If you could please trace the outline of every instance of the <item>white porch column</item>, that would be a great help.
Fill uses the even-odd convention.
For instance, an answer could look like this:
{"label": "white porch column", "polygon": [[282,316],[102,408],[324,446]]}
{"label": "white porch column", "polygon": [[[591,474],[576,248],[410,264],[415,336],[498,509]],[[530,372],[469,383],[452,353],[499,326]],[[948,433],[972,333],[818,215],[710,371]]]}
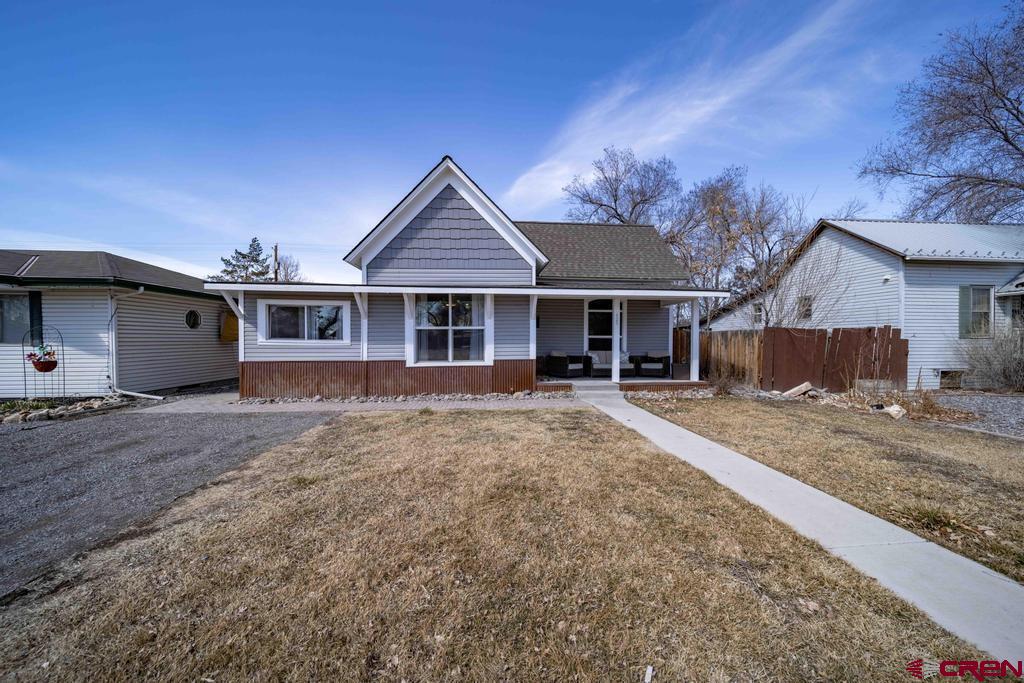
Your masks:
{"label": "white porch column", "polygon": [[529,299],[530,330],[529,343],[529,359],[536,359],[536,355],[537,309],[537,295],[531,295]]}
{"label": "white porch column", "polygon": [[613,298],[612,303],[613,322],[612,331],[612,365],[611,380],[616,383],[620,381],[620,334],[621,326],[620,305],[621,303],[619,298]]}
{"label": "white porch column", "polygon": [[699,381],[699,359],[700,343],[699,339],[700,331],[700,320],[699,299],[695,298],[690,301],[690,317],[691,321],[690,340],[690,381]]}

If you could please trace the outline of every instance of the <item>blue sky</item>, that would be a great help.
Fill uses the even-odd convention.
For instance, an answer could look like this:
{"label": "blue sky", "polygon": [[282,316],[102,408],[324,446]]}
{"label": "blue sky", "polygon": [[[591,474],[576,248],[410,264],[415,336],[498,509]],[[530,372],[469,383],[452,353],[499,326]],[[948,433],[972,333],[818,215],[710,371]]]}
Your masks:
{"label": "blue sky", "polygon": [[11,2],[0,5],[0,244],[6,247],[103,249],[203,276],[218,270],[218,258],[254,235],[296,256],[314,281],[349,281],[355,274],[340,259],[444,154],[450,154],[515,219],[557,219],[565,214],[560,189],[608,145],[631,146],[642,156],[669,155],[687,185],[716,173],[729,163],[749,166],[750,178],[807,198],[812,216],[824,215],[854,196],[868,202],[867,216],[891,216],[895,197],[878,198],[872,187],[856,179],[856,163],[890,128],[897,89],[941,43],[941,32],[973,22],[988,24],[1000,17],[1002,2],[947,0],[940,2],[633,2],[262,3]]}

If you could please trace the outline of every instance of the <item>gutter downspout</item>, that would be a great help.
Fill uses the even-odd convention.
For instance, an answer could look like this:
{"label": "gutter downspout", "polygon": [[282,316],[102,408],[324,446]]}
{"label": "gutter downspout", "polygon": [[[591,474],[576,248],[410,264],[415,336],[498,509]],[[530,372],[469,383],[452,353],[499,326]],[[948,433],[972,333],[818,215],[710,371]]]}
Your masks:
{"label": "gutter downspout", "polygon": [[111,391],[113,393],[154,400],[163,400],[165,397],[146,394],[120,389],[117,385],[118,381],[117,376],[117,312],[118,314],[117,302],[123,299],[143,294],[145,290],[144,286],[139,286],[137,291],[111,297],[112,312],[110,322],[111,375]]}

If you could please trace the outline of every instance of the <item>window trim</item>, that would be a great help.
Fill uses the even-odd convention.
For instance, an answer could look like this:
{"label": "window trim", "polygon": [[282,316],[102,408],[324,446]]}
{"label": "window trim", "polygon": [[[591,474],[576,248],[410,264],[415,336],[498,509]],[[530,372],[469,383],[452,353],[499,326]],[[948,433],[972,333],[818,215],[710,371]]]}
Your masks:
{"label": "window trim", "polygon": [[[351,300],[306,299],[257,299],[257,346],[277,346],[282,347],[311,346],[328,347],[351,346]],[[269,324],[269,309],[270,305],[279,306],[307,307],[314,306],[340,306],[342,310],[342,338],[338,340],[294,339],[273,339],[268,336]],[[307,328],[304,316],[303,330],[305,335]]]}
{"label": "window trim", "polygon": [[969,289],[968,310],[968,321],[971,322],[975,312],[973,307],[974,303],[974,289],[988,289],[988,328],[986,332],[982,333],[975,333],[972,331],[973,327],[969,325],[966,338],[971,339],[992,339],[994,335],[995,321],[995,286],[990,284],[972,284],[967,285]]}
{"label": "window trim", "polygon": [[[811,295],[799,295],[796,300],[797,310],[797,321],[808,321],[813,320],[813,313],[814,297]],[[807,304],[806,306],[802,305],[803,300],[806,300]],[[806,316],[804,313],[806,310]]]}
{"label": "window trim", "polygon": [[[201,328],[203,323],[203,314],[197,309],[192,308],[187,310],[183,316],[183,323],[188,330],[197,330]],[[198,320],[197,324],[193,327],[188,324],[188,318],[190,313],[195,313]]]}
{"label": "window trim", "polygon": [[[449,330],[454,329],[480,329],[479,326],[460,328],[443,327],[423,328],[418,328],[416,324],[416,296],[421,293],[403,293],[405,313],[405,362],[407,367],[445,367],[468,366],[494,366],[494,294],[483,293],[484,301],[484,359],[479,361],[418,361],[416,357],[417,343],[417,333],[419,329]],[[482,294],[479,292],[447,292],[449,298],[454,294]],[[449,334],[449,349],[451,346],[451,334]],[[437,294],[445,294],[445,292],[437,292]]]}
{"label": "window trim", "polygon": [[760,302],[752,302],[751,312],[753,324],[759,326],[763,325],[765,320],[764,309],[764,304]]}
{"label": "window trim", "polygon": [[[1018,295],[1009,297],[1010,301],[1009,306],[1009,326],[1012,331],[1024,331],[1024,295]],[[1014,314],[1019,311],[1019,316]],[[1015,308],[1018,309],[1015,313]]]}

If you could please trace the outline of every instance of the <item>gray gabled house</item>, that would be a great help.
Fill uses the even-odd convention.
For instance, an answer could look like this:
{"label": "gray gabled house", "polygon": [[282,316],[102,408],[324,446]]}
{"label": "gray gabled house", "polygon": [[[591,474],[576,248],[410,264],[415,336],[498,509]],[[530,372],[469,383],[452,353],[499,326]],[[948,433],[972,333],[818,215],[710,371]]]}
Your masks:
{"label": "gray gabled house", "polygon": [[995,333],[1008,329],[1024,330],[1024,226],[895,221],[821,219],[796,250],[779,279],[779,284],[766,292],[729,303],[708,324],[713,331],[756,329],[765,325],[816,328],[859,327],[889,325],[900,329],[909,346],[908,384],[931,388],[957,385],[965,373],[964,346],[988,344]]}
{"label": "gray gabled house", "polygon": [[[221,297],[205,290],[201,279],[105,252],[41,250],[0,250],[0,398],[49,395],[96,396],[119,390],[147,392],[237,377],[237,329],[233,316]],[[58,369],[43,375],[24,359],[25,349],[41,342],[51,346],[57,354]]]}
{"label": "gray gabled house", "polygon": [[[572,378],[596,374],[618,382],[640,369],[670,380],[672,344],[669,306],[682,303],[694,305],[700,297],[725,297],[727,293],[690,287],[689,276],[652,226],[555,223],[512,220],[446,155],[344,258],[362,272],[359,284],[206,283],[206,290],[221,293],[240,319],[240,385],[242,396],[332,396],[437,393],[484,393],[536,389],[539,365],[557,366]],[[689,378],[696,380],[697,362]]]}

